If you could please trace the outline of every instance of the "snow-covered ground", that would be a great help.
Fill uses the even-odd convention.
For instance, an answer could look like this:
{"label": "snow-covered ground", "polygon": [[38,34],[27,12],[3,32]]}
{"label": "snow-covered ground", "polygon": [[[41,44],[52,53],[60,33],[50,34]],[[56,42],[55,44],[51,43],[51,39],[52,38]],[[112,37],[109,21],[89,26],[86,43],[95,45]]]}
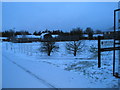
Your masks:
{"label": "snow-covered ground", "polygon": [[[85,40],[81,42],[83,47],[80,53],[78,53],[76,57],[71,54],[68,53],[65,47],[66,43],[69,43],[67,42],[57,42],[56,44],[60,47],[58,51],[59,52],[53,52],[50,57],[49,55],[48,57],[45,53],[39,51],[40,46],[41,44],[40,42],[28,43],[19,43],[3,42],[3,69],[3,87],[5,88],[18,87],[31,87],[35,88],[40,87],[46,87],[51,88],[49,87],[62,88],[117,88],[118,86],[118,79],[112,76],[112,60],[113,56],[112,55],[113,51],[103,52],[102,53],[102,67],[100,68],[97,67],[97,54],[95,50],[92,48],[97,48],[97,40]],[[118,55],[118,51],[116,51],[116,56]],[[116,67],[118,62],[116,60]],[[106,47],[105,45],[102,47]],[[117,71],[117,66],[116,69]]]}

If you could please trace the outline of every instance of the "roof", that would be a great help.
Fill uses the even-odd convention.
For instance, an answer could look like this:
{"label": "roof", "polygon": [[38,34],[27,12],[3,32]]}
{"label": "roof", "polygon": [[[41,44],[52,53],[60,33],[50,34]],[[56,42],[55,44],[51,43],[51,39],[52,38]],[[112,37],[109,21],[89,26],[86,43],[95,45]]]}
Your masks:
{"label": "roof", "polygon": [[[93,37],[103,36],[103,34],[93,34]],[[88,34],[83,34],[84,37],[88,37]]]}
{"label": "roof", "polygon": [[58,35],[52,35],[53,38],[60,36]]}
{"label": "roof", "polygon": [[7,37],[0,37],[0,39],[7,39]]}
{"label": "roof", "polygon": [[17,35],[16,38],[40,38],[40,36],[30,35]]}
{"label": "roof", "polygon": [[42,33],[40,36],[40,38],[44,38],[44,34],[45,35],[50,33]]}
{"label": "roof", "polygon": [[93,37],[103,36],[103,34],[94,34]]}

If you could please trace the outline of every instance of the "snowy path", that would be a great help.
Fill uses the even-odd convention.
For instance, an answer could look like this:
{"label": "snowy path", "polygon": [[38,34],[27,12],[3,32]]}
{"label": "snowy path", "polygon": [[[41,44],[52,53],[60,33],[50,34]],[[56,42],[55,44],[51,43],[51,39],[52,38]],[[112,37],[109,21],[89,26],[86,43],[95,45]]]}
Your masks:
{"label": "snowy path", "polygon": [[[70,72],[57,68],[52,65],[42,62],[36,62],[32,61],[33,58],[28,57],[24,57],[24,55],[21,56],[21,55],[10,52],[3,51],[3,87],[6,88],[15,87],[19,88],[20,87],[25,88],[23,87],[36,88],[34,87],[39,88],[49,88],[53,87],[60,88],[78,88],[99,87],[103,87],[99,85],[94,85],[94,83],[90,83],[89,79],[88,81],[84,76],[81,76],[75,73]],[[8,61],[11,60],[12,60],[12,62]],[[27,73],[25,72],[26,70],[27,72]],[[31,72],[31,76],[30,74]]]}
{"label": "snowy path", "polygon": [[3,88],[55,88],[55,87],[48,83],[44,80],[40,78],[28,70],[21,66],[15,62],[11,60],[6,56],[4,54],[3,59],[3,70],[4,68],[3,73]]}

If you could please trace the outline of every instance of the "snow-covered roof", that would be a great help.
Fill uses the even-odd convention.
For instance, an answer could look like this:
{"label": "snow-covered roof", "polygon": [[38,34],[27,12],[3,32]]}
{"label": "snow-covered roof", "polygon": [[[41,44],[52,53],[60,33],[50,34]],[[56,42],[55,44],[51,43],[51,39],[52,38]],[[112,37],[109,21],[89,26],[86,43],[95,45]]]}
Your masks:
{"label": "snow-covered roof", "polygon": [[88,37],[88,34],[83,34],[84,37]]}
{"label": "snow-covered roof", "polygon": [[103,34],[94,34],[93,37],[103,36]]}
{"label": "snow-covered roof", "polygon": [[50,33],[42,33],[40,36],[40,38],[44,38],[44,34],[45,35]]}
{"label": "snow-covered roof", "polygon": [[52,35],[53,38],[60,36],[58,35]]}
{"label": "snow-covered roof", "polygon": [[17,35],[16,38],[40,38],[40,36],[30,35]]}
{"label": "snow-covered roof", "polygon": [[0,37],[0,39],[7,39],[7,37]]}
{"label": "snow-covered roof", "polygon": [[[103,34],[93,34],[93,37],[103,36]],[[88,37],[88,34],[83,34],[84,37]]]}

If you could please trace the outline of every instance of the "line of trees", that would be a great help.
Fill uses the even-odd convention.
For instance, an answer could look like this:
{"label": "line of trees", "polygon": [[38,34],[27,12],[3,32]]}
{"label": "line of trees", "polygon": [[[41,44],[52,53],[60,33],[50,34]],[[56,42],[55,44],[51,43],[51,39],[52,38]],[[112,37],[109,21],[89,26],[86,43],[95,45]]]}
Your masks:
{"label": "line of trees", "polygon": [[2,32],[2,37],[13,37],[17,35],[31,35],[31,33],[27,31],[15,31],[11,29],[10,30]]}
{"label": "line of trees", "polygon": [[64,35],[65,36],[72,35],[70,36],[77,35],[78,35],[82,37],[84,33],[85,34],[88,34],[89,37],[92,38],[94,33],[101,33],[103,32],[99,30],[95,30],[97,31],[95,32],[92,28],[88,27],[83,31],[82,29],[78,27],[79,28],[73,28],[71,31],[67,32],[63,32],[62,30],[52,30],[52,31],[47,29],[43,31],[37,31],[39,32],[35,31],[32,33],[30,33],[30,32],[26,30],[18,31],[14,31],[14,29],[7,30],[3,32],[2,31],[2,36],[5,37],[10,37],[18,35],[32,35],[30,34],[37,35],[42,35],[40,34],[45,33],[54,34],[52,35],[57,34],[63,36]]}

